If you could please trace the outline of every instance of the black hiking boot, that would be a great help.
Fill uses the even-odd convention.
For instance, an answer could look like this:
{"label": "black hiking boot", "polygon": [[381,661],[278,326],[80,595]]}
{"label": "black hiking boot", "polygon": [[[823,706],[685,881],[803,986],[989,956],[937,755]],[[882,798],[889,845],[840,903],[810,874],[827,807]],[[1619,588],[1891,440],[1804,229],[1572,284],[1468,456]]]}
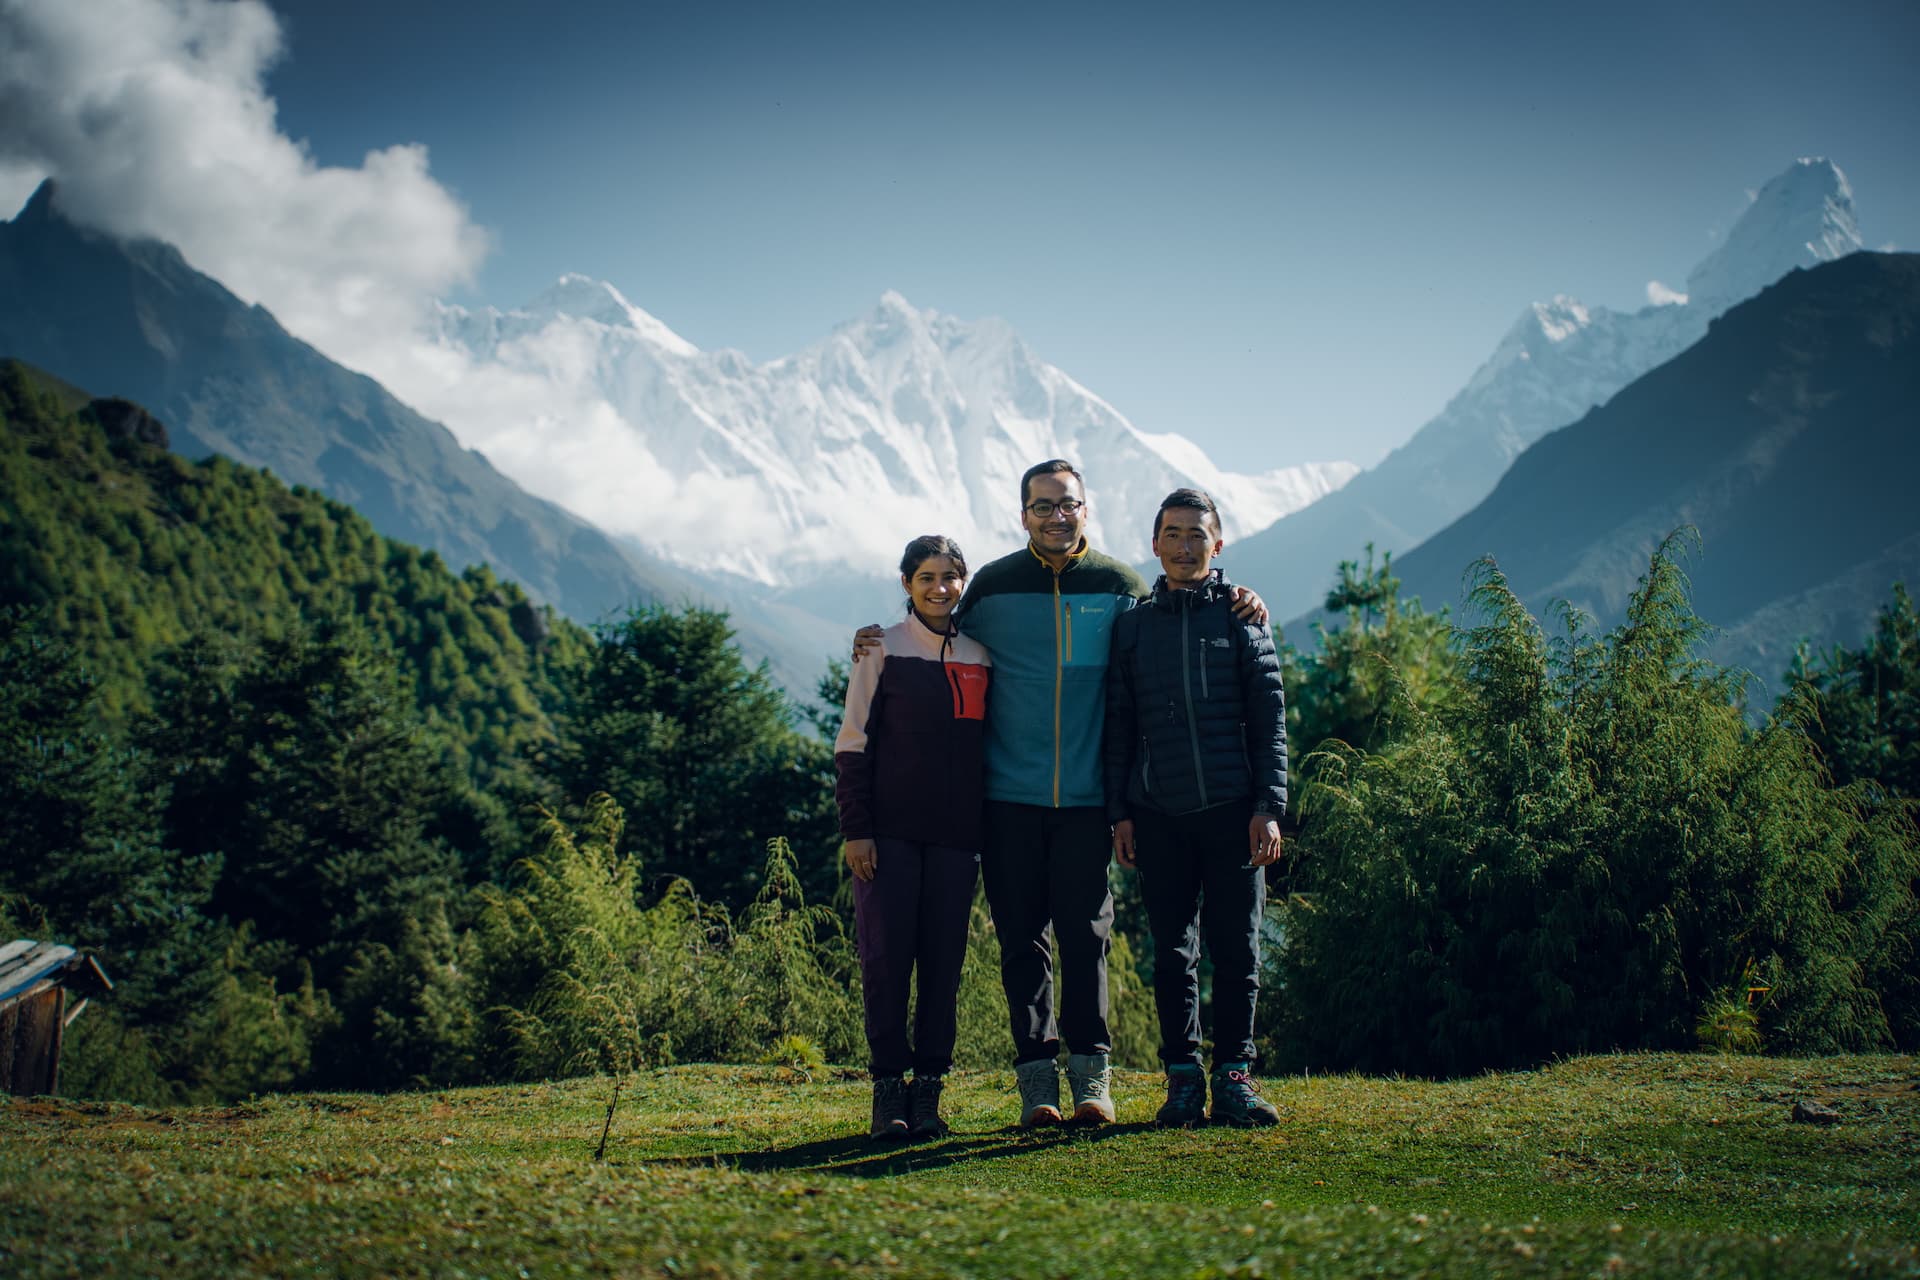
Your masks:
{"label": "black hiking boot", "polygon": [[951,1131],[939,1113],[939,1109],[945,1076],[916,1074],[910,1089],[909,1108],[909,1138],[913,1140],[928,1140],[944,1137]]}
{"label": "black hiking boot", "polygon": [[906,1082],[901,1075],[873,1077],[872,1114],[869,1135],[874,1140],[898,1140],[908,1136],[908,1094]]}
{"label": "black hiking boot", "polygon": [[1169,1067],[1167,1074],[1167,1099],[1156,1115],[1156,1124],[1161,1127],[1193,1128],[1203,1124],[1207,1092],[1206,1076],[1197,1064],[1183,1063]]}
{"label": "black hiking boot", "polygon": [[1213,1100],[1211,1119],[1216,1123],[1224,1123],[1244,1127],[1263,1127],[1276,1125],[1280,1118],[1277,1108],[1260,1096],[1250,1074],[1250,1063],[1229,1063],[1216,1066],[1212,1077]]}

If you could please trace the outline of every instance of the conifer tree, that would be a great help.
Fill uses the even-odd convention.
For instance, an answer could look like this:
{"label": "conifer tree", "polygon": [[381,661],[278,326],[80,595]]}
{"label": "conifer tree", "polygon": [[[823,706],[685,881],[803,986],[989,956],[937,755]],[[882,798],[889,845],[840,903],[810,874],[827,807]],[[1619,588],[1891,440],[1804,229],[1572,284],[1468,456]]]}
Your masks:
{"label": "conifer tree", "polygon": [[223,943],[203,913],[220,865],[217,853],[179,853],[162,839],[156,795],[146,787],[140,756],[111,742],[94,727],[94,684],[69,647],[44,634],[44,614],[0,606],[0,832],[6,833],[7,857],[0,861],[0,895],[9,899],[16,927],[29,927],[41,936],[96,951],[117,986],[114,1006],[135,1021],[170,1003],[190,1003],[200,996]]}
{"label": "conifer tree", "polygon": [[1886,1045],[1898,1032],[1885,1007],[1888,944],[1913,912],[1912,879],[1920,860],[1902,815],[1829,783],[1792,709],[1756,732],[1740,716],[1733,678],[1696,656],[1706,626],[1692,612],[1674,541],[1655,554],[1621,628],[1595,638],[1577,616],[1551,641],[1491,564],[1481,566],[1474,597],[1484,621],[1466,636],[1459,696],[1430,711],[1396,689],[1402,729],[1377,752],[1336,745],[1308,784],[1300,903],[1286,914],[1275,1046],[1321,1066],[1448,1073],[1539,1062],[1552,1054],[1690,1045],[1707,1006],[1747,1008],[1768,1047],[1826,1052]]}
{"label": "conifer tree", "polygon": [[786,838],[799,853],[809,893],[817,899],[829,896],[833,882],[830,747],[795,728],[795,712],[764,667],[749,668],[734,645],[724,614],[697,608],[676,611],[650,605],[600,630],[592,661],[574,680],[557,747],[546,763],[552,778],[575,803],[604,790],[628,815],[618,851],[638,857],[643,875],[657,887],[670,878],[684,878],[701,894],[739,909],[752,900],[761,880],[757,851],[770,839]]}
{"label": "conifer tree", "polygon": [[1326,596],[1325,611],[1342,617],[1342,625],[1330,632],[1316,622],[1317,647],[1305,654],[1288,646],[1284,650],[1289,740],[1296,752],[1295,771],[1305,765],[1312,750],[1328,739],[1371,750],[1383,744],[1392,735],[1396,688],[1422,707],[1437,707],[1448,695],[1457,676],[1457,659],[1452,649],[1453,632],[1446,615],[1425,613],[1419,601],[1400,598],[1400,580],[1393,575],[1390,551],[1376,564],[1373,544],[1367,544],[1365,562],[1344,561],[1338,566],[1339,580]]}

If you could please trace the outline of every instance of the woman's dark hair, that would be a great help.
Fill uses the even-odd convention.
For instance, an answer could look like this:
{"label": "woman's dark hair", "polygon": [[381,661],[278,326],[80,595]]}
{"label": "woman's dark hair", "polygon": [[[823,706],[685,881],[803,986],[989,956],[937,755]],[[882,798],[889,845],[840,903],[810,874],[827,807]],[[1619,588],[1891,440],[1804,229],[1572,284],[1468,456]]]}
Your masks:
{"label": "woman's dark hair", "polygon": [[942,535],[927,534],[917,537],[907,544],[900,565],[901,576],[910,579],[925,560],[938,556],[943,556],[953,560],[963,579],[969,575],[964,555],[959,547],[952,539]]}

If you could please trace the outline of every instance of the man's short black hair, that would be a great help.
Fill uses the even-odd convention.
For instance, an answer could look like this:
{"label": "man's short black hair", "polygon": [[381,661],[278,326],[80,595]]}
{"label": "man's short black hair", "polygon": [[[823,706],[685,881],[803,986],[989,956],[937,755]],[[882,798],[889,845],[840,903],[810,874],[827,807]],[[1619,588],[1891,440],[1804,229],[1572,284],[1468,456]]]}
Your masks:
{"label": "man's short black hair", "polygon": [[1037,476],[1060,473],[1070,474],[1078,482],[1084,496],[1085,486],[1084,479],[1073,464],[1063,459],[1052,459],[1033,465],[1022,475],[1020,500],[1023,510],[1030,499],[1030,482]]}
{"label": "man's short black hair", "polygon": [[1157,540],[1161,527],[1163,514],[1170,509],[1191,509],[1200,511],[1212,517],[1214,537],[1218,538],[1221,533],[1221,521],[1215,501],[1205,492],[1190,488],[1181,488],[1171,492],[1162,501],[1154,517],[1153,539]]}

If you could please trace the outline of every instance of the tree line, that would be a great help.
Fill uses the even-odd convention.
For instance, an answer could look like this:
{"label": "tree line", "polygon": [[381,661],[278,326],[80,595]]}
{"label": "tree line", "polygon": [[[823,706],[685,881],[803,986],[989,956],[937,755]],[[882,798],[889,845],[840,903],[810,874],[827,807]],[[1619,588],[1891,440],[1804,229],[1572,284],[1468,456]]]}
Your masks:
{"label": "tree line", "polygon": [[[218,458],[192,464],[111,424],[112,415],[12,365],[0,367],[0,832],[0,933],[56,937],[98,950],[120,989],[73,1026],[68,1088],[156,1102],[308,1086],[381,1088],[621,1069],[649,1061],[763,1058],[802,1066],[858,1056],[859,998],[833,830],[829,736],[840,672],[803,708],[741,659],[722,614],[648,605],[587,630],[533,606],[515,586],[379,537],[352,510]],[[1261,1041],[1268,1065],[1453,1073],[1589,1050],[1706,1044],[1818,1051],[1914,1044],[1916,627],[1910,599],[1898,591],[1866,645],[1798,659],[1791,694],[1762,726],[1748,723],[1734,677],[1702,663],[1676,547],[1656,555],[1626,625],[1602,636],[1565,617],[1551,636],[1483,566],[1470,628],[1401,599],[1388,562],[1344,565],[1327,605],[1345,623],[1308,648],[1285,647],[1300,826],[1272,914]],[[1118,1060],[1151,1066],[1155,1032],[1128,884],[1121,880],[1122,927],[1112,969]],[[998,1063],[1006,1034],[988,921],[977,910],[963,1004],[962,1062]]]}

